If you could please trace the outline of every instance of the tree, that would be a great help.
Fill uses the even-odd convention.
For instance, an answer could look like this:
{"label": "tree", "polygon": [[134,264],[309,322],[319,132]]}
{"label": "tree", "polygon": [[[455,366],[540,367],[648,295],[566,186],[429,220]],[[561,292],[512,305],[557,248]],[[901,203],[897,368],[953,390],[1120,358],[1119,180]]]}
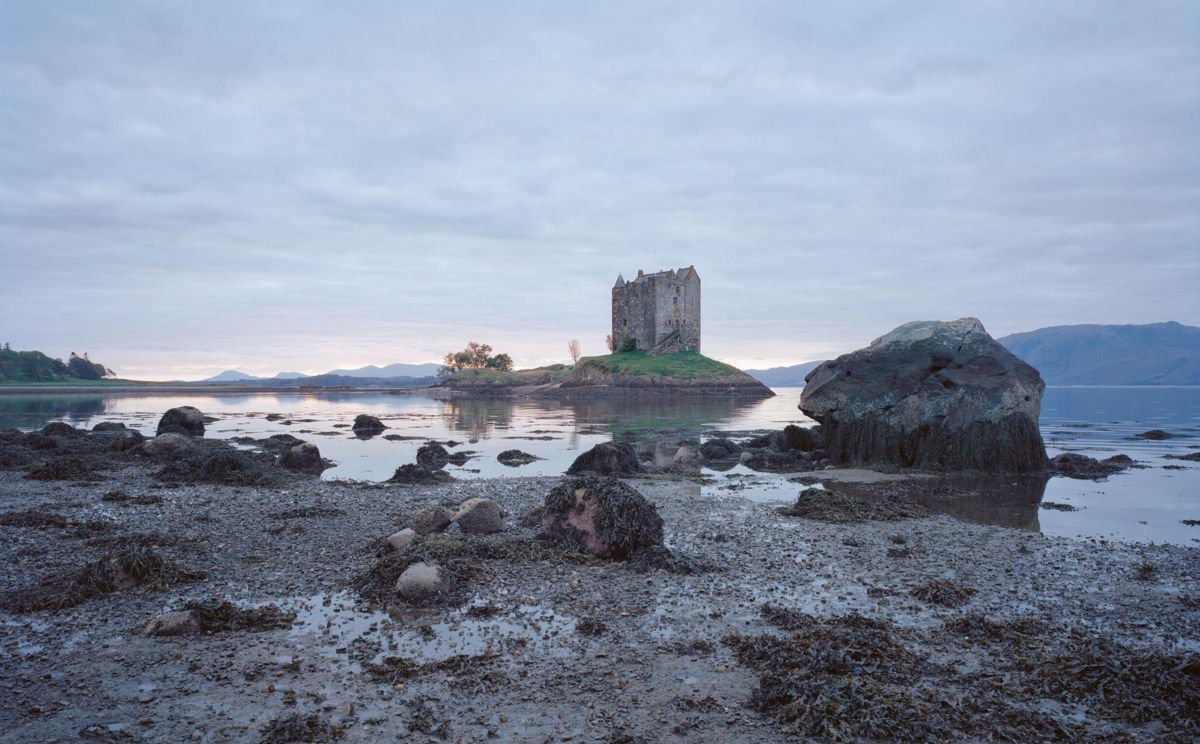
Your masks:
{"label": "tree", "polygon": [[611,354],[616,352],[616,343],[613,336],[610,334],[606,335],[605,344]]}
{"label": "tree", "polygon": [[463,351],[447,353],[443,359],[443,367],[438,373],[443,376],[448,375],[463,369],[475,369],[486,368],[504,370],[510,370],[513,366],[513,362],[510,356],[506,354],[491,355],[492,349],[489,345],[470,342]]}
{"label": "tree", "polygon": [[576,339],[571,339],[568,343],[568,349],[574,364],[577,363],[581,355],[581,349],[580,342]]}

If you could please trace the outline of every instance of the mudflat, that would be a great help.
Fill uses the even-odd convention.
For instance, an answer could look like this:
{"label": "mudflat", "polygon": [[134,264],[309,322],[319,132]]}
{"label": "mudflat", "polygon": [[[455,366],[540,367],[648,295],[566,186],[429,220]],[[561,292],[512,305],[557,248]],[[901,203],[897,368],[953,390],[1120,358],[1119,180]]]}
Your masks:
{"label": "mudflat", "polygon": [[[164,483],[152,467],[134,464],[87,481],[39,481],[0,471],[3,671],[0,675],[0,741],[258,742],[263,741],[783,742],[806,736],[821,741],[1014,738],[1194,740],[1200,665],[1200,552],[1196,548],[1073,540],[919,514],[889,521],[832,522],[792,517],[735,496],[708,497],[687,480],[623,479],[657,507],[679,566],[656,569],[544,548],[530,514],[560,478],[510,478],[418,486],[304,479],[273,487]],[[433,602],[371,601],[355,588],[389,555],[381,539],[411,524],[418,509],[455,506],[476,496],[496,500],[508,514],[507,530],[493,535],[436,534],[420,537],[409,547],[437,555],[460,572],[456,593]],[[27,610],[20,601],[125,549],[154,555],[171,569],[128,589],[110,584],[60,609]],[[189,604],[223,610],[190,635],[144,636],[146,623]]]}

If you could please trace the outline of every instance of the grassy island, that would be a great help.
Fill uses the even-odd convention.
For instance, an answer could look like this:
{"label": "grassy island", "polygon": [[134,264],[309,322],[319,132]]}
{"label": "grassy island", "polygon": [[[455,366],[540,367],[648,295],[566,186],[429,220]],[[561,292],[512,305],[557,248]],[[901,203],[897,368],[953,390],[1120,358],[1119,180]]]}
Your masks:
{"label": "grassy island", "polygon": [[645,351],[620,352],[607,355],[581,358],[572,376],[577,378],[592,370],[607,374],[623,376],[640,376],[656,378],[668,378],[680,380],[713,379],[741,376],[742,372],[734,367],[704,356],[697,352],[688,351],[671,354],[651,356]]}

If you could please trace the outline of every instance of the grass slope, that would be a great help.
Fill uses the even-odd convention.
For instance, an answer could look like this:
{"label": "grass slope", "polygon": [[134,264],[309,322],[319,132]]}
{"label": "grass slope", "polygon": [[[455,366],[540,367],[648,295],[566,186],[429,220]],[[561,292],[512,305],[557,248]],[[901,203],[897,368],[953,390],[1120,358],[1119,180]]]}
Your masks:
{"label": "grass slope", "polygon": [[576,377],[590,369],[605,373],[626,376],[642,376],[683,380],[691,380],[700,378],[715,379],[742,376],[742,372],[734,367],[690,351],[664,355],[652,356],[643,351],[632,351],[599,356],[581,358],[576,368]]}
{"label": "grass slope", "polygon": [[569,365],[556,364],[551,366],[519,370],[475,369],[464,369],[457,372],[447,379],[450,384],[542,384],[554,381],[566,379],[570,376],[572,369]]}

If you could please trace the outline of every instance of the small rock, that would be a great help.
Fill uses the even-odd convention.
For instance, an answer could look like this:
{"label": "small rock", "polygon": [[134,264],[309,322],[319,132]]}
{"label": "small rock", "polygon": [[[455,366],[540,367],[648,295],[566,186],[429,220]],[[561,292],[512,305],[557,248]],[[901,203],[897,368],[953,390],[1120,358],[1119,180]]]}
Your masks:
{"label": "small rock", "polygon": [[41,434],[45,436],[70,436],[78,433],[76,429],[68,424],[56,421],[47,424],[41,429]]}
{"label": "small rock", "polygon": [[507,466],[515,467],[531,463],[542,458],[516,449],[512,449],[501,452],[497,457],[497,461]]}
{"label": "small rock", "polygon": [[423,535],[443,531],[452,524],[453,518],[446,510],[439,507],[428,507],[420,510],[413,516],[412,527],[417,533]]}
{"label": "small rock", "polygon": [[440,590],[443,584],[440,567],[436,564],[430,563],[418,562],[410,565],[403,571],[397,579],[395,586],[397,593],[406,598],[417,598],[427,596]]}
{"label": "small rock", "polygon": [[124,430],[117,433],[112,439],[109,445],[110,449],[117,451],[125,451],[131,449],[145,441],[145,437],[139,432],[135,430]]}
{"label": "small rock", "polygon": [[376,417],[365,414],[360,414],[356,418],[352,426],[352,430],[357,437],[364,438],[368,438],[384,431],[387,427]]}
{"label": "small rock", "polygon": [[617,475],[641,472],[642,468],[633,446],[626,442],[619,443],[601,443],[579,456],[568,469],[567,473],[572,475],[589,471],[599,475]]}
{"label": "small rock", "polygon": [[419,448],[416,456],[417,464],[429,471],[441,470],[449,462],[449,454],[446,449],[442,445],[435,442],[431,442]]}
{"label": "small rock", "polygon": [[120,422],[101,422],[92,427],[93,432],[126,431],[128,430],[125,424]]}
{"label": "small rock", "polygon": [[175,636],[197,634],[200,630],[200,623],[194,612],[187,610],[166,613],[148,622],[141,631],[142,636]]}
{"label": "small rock", "polygon": [[484,498],[472,498],[463,503],[459,508],[454,518],[462,532],[470,534],[488,534],[504,531],[506,513],[498,503],[490,499]]}
{"label": "small rock", "polygon": [[417,539],[418,534],[413,528],[405,528],[389,536],[387,541],[392,550],[399,551],[403,549]]}

